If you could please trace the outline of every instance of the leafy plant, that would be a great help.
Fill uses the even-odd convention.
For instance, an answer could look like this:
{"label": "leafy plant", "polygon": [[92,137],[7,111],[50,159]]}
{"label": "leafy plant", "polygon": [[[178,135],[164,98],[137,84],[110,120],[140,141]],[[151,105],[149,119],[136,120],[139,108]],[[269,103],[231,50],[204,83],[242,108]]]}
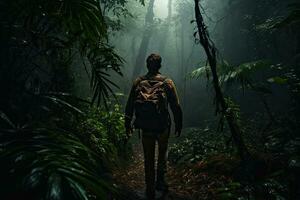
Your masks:
{"label": "leafy plant", "polygon": [[204,128],[192,128],[185,130],[186,136],[185,135],[169,147],[169,155],[168,157],[172,164],[183,164],[185,165],[189,163],[194,163],[202,160],[213,155],[218,152],[218,153],[223,152],[227,152],[226,146],[224,141],[221,135],[216,133],[208,127]]}
{"label": "leafy plant", "polygon": [[[247,63],[243,63],[237,66],[230,65],[227,61],[224,61],[219,64],[217,69],[220,77],[220,83],[223,84],[225,83],[229,85],[232,85],[236,83],[240,84],[244,91],[245,88],[249,88],[249,84],[251,84],[254,77],[257,73],[263,70],[276,68],[280,68],[282,66],[280,65],[276,66],[272,65],[269,61],[263,60],[257,60],[259,61],[255,61]],[[197,78],[206,76],[208,79],[207,72],[210,66],[203,66],[191,72],[189,75],[190,78]]]}
{"label": "leafy plant", "polygon": [[294,25],[296,26],[299,25],[300,21],[300,4],[298,3],[293,3],[289,5],[288,8],[290,10],[287,16],[278,16],[269,18],[265,20],[265,22],[258,25],[256,27],[257,30],[267,31],[272,32],[279,29],[289,26]]}
{"label": "leafy plant", "polygon": [[1,51],[5,58],[1,62],[1,87],[6,84],[6,88],[1,88],[2,92],[18,86],[21,91],[33,89],[37,92],[61,91],[66,92],[71,90],[70,79],[65,78],[69,76],[69,71],[74,64],[73,60],[75,56],[80,56],[86,71],[92,73],[91,80],[91,87],[94,92],[92,102],[99,105],[101,100],[106,100],[108,94],[112,91],[111,87],[117,86],[108,79],[112,71],[122,76],[120,68],[123,61],[114,51],[113,47],[108,44],[107,28],[101,9],[99,0],[85,0],[75,1],[69,0],[57,1],[32,1],[34,0],[22,1],[18,0],[1,2],[1,24],[3,32],[1,39],[2,44]]}
{"label": "leafy plant", "polygon": [[103,107],[92,107],[87,109],[86,115],[82,117],[81,122],[77,128],[81,134],[79,135],[86,144],[90,146],[96,152],[100,155],[104,155],[106,157],[102,158],[106,160],[108,159],[108,163],[111,163],[117,161],[119,156],[126,156],[127,151],[127,147],[124,142],[126,138],[124,127],[124,116],[120,109],[122,108],[119,104],[115,104],[109,103],[109,110]]}
{"label": "leafy plant", "polygon": [[1,185],[6,187],[1,187],[1,196],[5,199],[15,198],[44,199],[90,199],[90,195],[94,195],[99,199],[106,199],[107,194],[115,191],[103,177],[103,165],[102,161],[98,155],[86,146],[72,133],[57,129],[50,130],[50,129],[41,128],[39,129],[1,130],[1,136],[2,140],[0,153],[1,167]]}
{"label": "leafy plant", "polygon": [[[90,120],[86,116],[82,102],[89,102],[73,96],[73,78],[71,74],[72,67],[80,67],[74,63],[75,57],[79,57],[83,66],[90,77],[93,94],[90,103],[100,105],[103,101],[107,103],[108,97],[116,85],[109,79],[112,72],[121,75],[121,66],[123,61],[108,43],[108,28],[98,0],[57,0],[51,1],[33,0],[0,1],[0,8],[1,44],[0,51],[2,57],[0,65],[0,91],[2,95],[0,102],[0,134],[1,186],[6,185],[7,187],[1,187],[1,195],[4,199],[8,198],[49,199],[105,199],[111,193],[115,194],[115,190],[104,176],[107,172],[107,165],[112,163],[108,158],[113,155],[117,148],[112,142],[112,137],[121,135],[121,122],[120,113],[103,117],[106,113],[103,109],[101,121],[110,119],[112,124],[117,126],[112,128],[103,122],[97,129],[97,134],[93,137],[94,143],[102,145],[92,149],[82,139],[82,134],[90,129],[78,131],[74,124]],[[93,151],[97,148],[102,151]]]}
{"label": "leafy plant", "polygon": [[[114,104],[108,103],[110,111],[103,107],[88,107],[79,109],[61,97],[73,97],[65,93],[51,93],[36,96],[35,107],[31,107],[30,111],[37,110],[36,108],[41,108],[49,112],[41,114],[41,111],[27,113],[33,121],[30,124],[20,125],[20,122],[10,119],[4,112],[0,112],[1,137],[0,160],[3,165],[1,166],[2,180],[1,185],[9,184],[9,190],[1,190],[0,193],[6,198],[18,198],[25,195],[26,198],[35,199],[106,199],[107,195],[112,195],[117,196],[116,190],[106,177],[112,164],[116,164],[120,156],[126,156],[128,151],[124,143],[125,134],[123,128],[124,119],[118,104]],[[75,122],[80,125],[74,127]],[[58,108],[62,114],[58,114]],[[44,116],[39,119],[38,116]]]}

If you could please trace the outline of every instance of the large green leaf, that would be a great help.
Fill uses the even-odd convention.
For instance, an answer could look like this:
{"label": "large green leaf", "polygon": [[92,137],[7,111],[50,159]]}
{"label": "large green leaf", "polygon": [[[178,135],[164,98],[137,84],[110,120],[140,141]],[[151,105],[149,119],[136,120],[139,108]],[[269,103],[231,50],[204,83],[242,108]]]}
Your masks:
{"label": "large green leaf", "polygon": [[[53,130],[42,129],[38,130],[23,130],[19,131],[15,134],[5,131],[0,132],[3,139],[1,144],[0,159],[3,164],[1,167],[1,185],[5,184],[10,185],[11,189],[5,192],[1,187],[1,193],[9,196],[17,190],[22,190],[34,192],[44,199],[65,199],[66,195],[73,195],[72,199],[89,199],[88,194],[92,193],[99,199],[105,199],[107,192],[113,192],[108,182],[103,179],[100,171],[102,167],[100,157],[93,152],[87,147],[81,143],[79,139],[67,132],[58,130]],[[47,190],[37,190],[37,188],[44,188],[43,184],[47,186]],[[20,188],[15,188],[15,185],[20,185]]]}
{"label": "large green leaf", "polygon": [[297,3],[290,4],[289,7],[291,11],[290,12],[287,17],[286,17],[274,26],[274,28],[279,28],[294,24],[298,24],[299,26],[300,20],[300,3],[297,2]]}
{"label": "large green leaf", "polygon": [[[110,81],[110,76],[99,73],[100,70],[104,72],[106,71],[115,72],[122,76],[120,68],[123,61],[115,52],[113,47],[109,46],[107,40],[107,32],[108,28],[100,6],[100,0],[55,0],[51,1],[37,0],[19,0],[15,1],[6,1],[4,10],[5,11],[3,24],[8,24],[8,31],[15,30],[14,35],[6,39],[16,38],[17,45],[17,49],[16,53],[24,55],[25,60],[15,67],[15,69],[22,69],[20,75],[28,74],[27,80],[34,74],[31,65],[35,65],[33,69],[38,69],[48,75],[49,66],[60,75],[57,64],[62,68],[72,65],[72,61],[79,52],[86,67],[91,68],[86,71],[91,71],[94,75],[91,81],[91,85],[94,89],[94,95],[95,102],[105,101],[112,92],[111,86],[117,86]],[[123,6],[127,1],[116,1],[106,2],[112,5],[122,4]],[[32,58],[31,52],[40,52]],[[19,77],[16,79],[21,81],[25,77]],[[45,64],[43,60],[48,60],[49,63]],[[57,59],[50,59],[56,57],[59,55]],[[24,36],[18,33],[25,33]],[[20,83],[21,86],[27,83]],[[64,60],[69,62],[60,62]],[[84,61],[88,61],[87,65]]]}
{"label": "large green leaf", "polygon": [[7,115],[0,110],[0,119],[6,123],[12,128],[16,128],[15,124],[11,121]]}
{"label": "large green leaf", "polygon": [[280,84],[284,84],[288,83],[288,79],[287,78],[277,77],[279,76],[275,77],[272,77],[268,79],[268,82],[273,83]]}
{"label": "large green leaf", "polygon": [[271,32],[277,29],[283,28],[292,25],[299,25],[300,21],[300,3],[292,3],[294,4],[290,4],[289,7],[290,11],[287,16],[278,16],[269,18],[263,23],[256,26],[257,29],[260,30],[267,31],[271,31]]}

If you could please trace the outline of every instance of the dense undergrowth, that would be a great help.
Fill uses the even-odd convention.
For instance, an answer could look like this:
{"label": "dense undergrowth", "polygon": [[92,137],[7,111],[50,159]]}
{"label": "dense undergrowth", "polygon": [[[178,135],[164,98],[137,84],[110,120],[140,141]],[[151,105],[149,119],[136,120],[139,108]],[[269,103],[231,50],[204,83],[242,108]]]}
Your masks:
{"label": "dense undergrowth", "polygon": [[[230,143],[230,138],[226,135],[226,131],[222,133],[216,132],[214,128],[208,127],[187,129],[183,137],[174,141],[170,148],[169,159],[171,164],[181,171],[181,176],[184,177],[183,185],[188,188],[190,187],[194,188],[191,192],[196,199],[296,199],[298,195],[299,159],[299,153],[300,147],[299,138],[293,138],[283,141],[287,133],[287,129],[281,127],[273,128],[266,133],[267,137],[263,140],[257,136],[258,130],[254,128],[257,125],[253,124],[249,128],[244,136],[253,157],[253,160],[245,163],[241,163]],[[208,191],[205,195],[203,191]]]}
{"label": "dense undergrowth", "polygon": [[[0,1],[0,39],[1,43],[0,50],[1,57],[0,72],[0,89],[1,93],[0,104],[0,177],[0,199],[106,199],[117,192],[112,185],[108,174],[112,165],[116,164],[120,153],[125,152],[121,141],[124,136],[124,131],[120,129],[123,122],[122,114],[118,106],[108,106],[112,91],[111,87],[117,86],[109,79],[112,73],[121,75],[120,66],[123,61],[108,42],[108,30],[111,24],[106,24],[99,0],[62,1],[58,0],[50,1],[31,0],[25,1]],[[88,74],[91,89],[83,99],[76,97],[74,73],[81,70]],[[124,6],[124,1],[111,1],[105,4],[108,10],[118,5]],[[102,106],[105,100],[108,110]]]}
{"label": "dense undergrowth", "polygon": [[37,199],[85,199],[89,198],[106,199],[113,196],[117,196],[117,191],[114,187],[110,175],[110,169],[118,164],[121,157],[123,159],[130,154],[124,142],[125,136],[123,128],[124,119],[118,104],[114,104],[109,112],[106,108],[88,107],[83,109],[81,115],[77,117],[65,110],[60,118],[54,117],[46,122],[26,127],[1,129],[1,136],[2,139],[0,152],[1,166],[1,185],[6,187],[1,187],[1,194],[4,199],[18,199],[22,198]]}

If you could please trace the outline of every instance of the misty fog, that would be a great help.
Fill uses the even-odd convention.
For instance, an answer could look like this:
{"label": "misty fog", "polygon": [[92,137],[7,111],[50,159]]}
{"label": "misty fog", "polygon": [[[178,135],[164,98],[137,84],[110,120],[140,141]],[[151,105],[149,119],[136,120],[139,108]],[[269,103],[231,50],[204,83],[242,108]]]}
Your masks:
{"label": "misty fog", "polygon": [[[174,80],[181,100],[185,117],[185,127],[203,125],[205,120],[214,119],[215,108],[213,104],[214,93],[212,89],[211,80],[204,76],[196,78],[191,78],[190,74],[193,70],[206,65],[206,59],[205,54],[195,36],[196,27],[194,22],[193,1],[163,0],[155,0],[153,10],[153,21],[145,20],[148,10],[150,1],[147,1],[145,7],[135,0],[131,0],[128,4],[128,10],[132,16],[119,19],[122,26],[121,30],[111,35],[109,39],[113,46],[115,46],[117,51],[125,60],[123,71],[125,77],[115,77],[121,88],[120,93],[128,94],[132,81],[138,76],[132,72],[136,66],[140,69],[138,74],[142,75],[146,73],[146,57],[151,53],[155,52],[162,56],[162,67],[161,72]],[[254,10],[258,8],[247,7],[247,2],[240,7],[232,0],[220,0],[208,1],[202,1],[202,11],[212,39],[219,51],[219,57],[232,65],[237,65],[260,59],[276,58],[278,54],[282,53],[279,47],[279,52],[264,46],[263,44],[253,45],[259,35],[249,36],[247,29],[251,28],[255,30],[254,24],[247,24],[247,16],[241,17],[243,10]],[[253,114],[255,110],[260,111],[264,106],[257,102],[258,98],[254,93],[250,91],[243,93],[241,89],[233,90],[232,95],[235,101],[241,105],[241,109],[246,113]],[[141,51],[141,43],[144,37],[150,37],[147,45],[142,48],[145,52],[145,56],[138,60],[138,54]],[[272,102],[274,109],[281,109],[281,103]],[[260,15],[268,15],[266,10],[257,10]],[[288,98],[280,97],[284,101],[288,103]],[[258,23],[263,23],[263,21],[258,21]],[[260,51],[265,51],[264,55]],[[232,88],[228,88],[229,93]]]}

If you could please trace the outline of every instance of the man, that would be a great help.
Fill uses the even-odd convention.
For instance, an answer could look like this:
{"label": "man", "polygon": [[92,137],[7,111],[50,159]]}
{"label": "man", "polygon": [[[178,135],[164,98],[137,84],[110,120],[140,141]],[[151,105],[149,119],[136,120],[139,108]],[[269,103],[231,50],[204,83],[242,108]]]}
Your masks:
{"label": "man", "polygon": [[[125,122],[126,132],[128,137],[132,136],[133,127],[142,130],[142,140],[144,155],[145,178],[146,186],[146,195],[149,200],[155,199],[155,189],[162,191],[168,191],[168,186],[165,181],[166,166],[167,158],[167,148],[171,122],[168,107],[169,104],[174,117],[175,127],[175,133],[179,138],[182,128],[182,110],[179,104],[179,101],[175,86],[172,80],[161,75],[160,71],[162,59],[158,54],[151,54],[147,59],[147,63],[148,73],[144,76],[138,77],[134,82],[125,109]],[[155,147],[156,141],[158,144],[158,158],[156,174],[156,184],[155,181]],[[135,114],[135,119],[132,127],[132,124],[133,114]]]}

